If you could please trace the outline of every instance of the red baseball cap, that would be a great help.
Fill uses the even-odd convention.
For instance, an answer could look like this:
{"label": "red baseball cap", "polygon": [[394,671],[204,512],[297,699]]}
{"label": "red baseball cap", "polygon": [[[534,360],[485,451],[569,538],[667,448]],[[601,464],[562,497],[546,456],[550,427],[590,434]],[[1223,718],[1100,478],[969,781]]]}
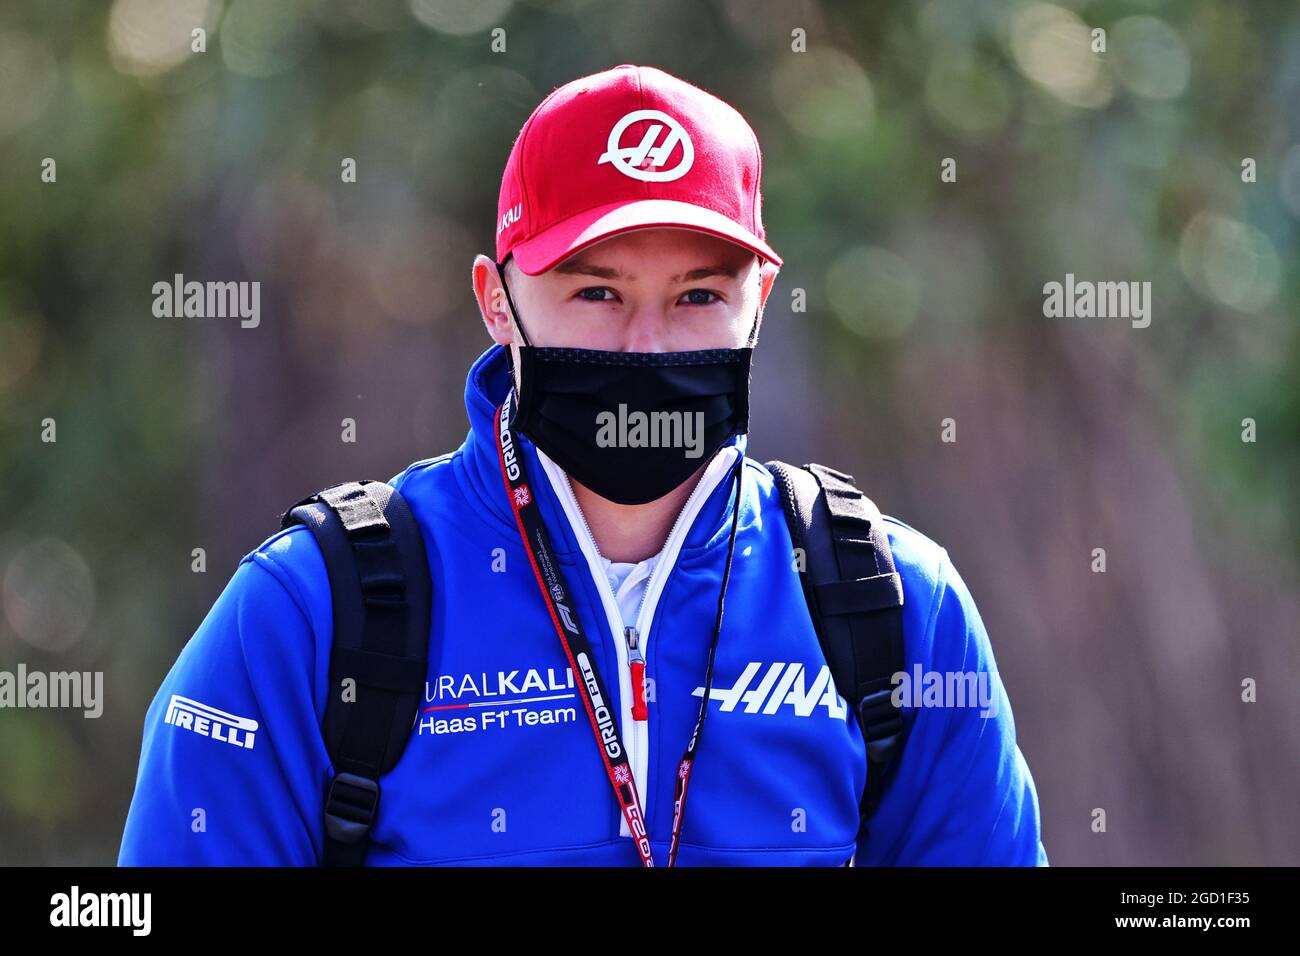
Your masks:
{"label": "red baseball cap", "polygon": [[779,266],[783,260],[767,245],[761,218],[761,151],[753,130],[739,112],[715,96],[654,67],[626,64],[570,82],[550,93],[528,118],[513,146],[501,185],[496,234],[497,262],[512,253],[519,268],[528,275],[541,274],[583,248],[617,234],[650,227],[688,228],[732,241]]}

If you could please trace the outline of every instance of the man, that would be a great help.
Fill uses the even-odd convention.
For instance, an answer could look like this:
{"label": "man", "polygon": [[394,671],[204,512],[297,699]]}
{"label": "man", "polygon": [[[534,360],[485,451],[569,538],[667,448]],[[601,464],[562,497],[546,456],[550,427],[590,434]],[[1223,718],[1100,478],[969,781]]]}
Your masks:
{"label": "man", "polygon": [[[858,820],[867,767],[862,731],[832,681],[792,559],[792,538],[769,470],[745,457],[750,356],[781,259],[766,242],[761,220],[759,143],[743,117],[724,102],[660,70],[626,65],[557,88],[524,124],[504,171],[494,257],[474,260],[473,289],[494,345],[472,366],[465,393],[471,433],[457,452],[411,465],[391,482],[412,508],[427,550],[433,593],[426,691],[399,763],[382,779],[366,864],[707,865],[1045,864],[1035,792],[979,614],[944,550],[904,524],[885,521],[903,592],[905,671],[975,676],[987,692],[979,708],[916,694],[902,699],[906,741],[867,829]],[[294,525],[249,553],[162,685],[148,713],[137,788],[120,854],[122,864],[317,864],[323,860],[322,800],[334,773],[320,729],[330,693],[331,592],[313,535]]]}

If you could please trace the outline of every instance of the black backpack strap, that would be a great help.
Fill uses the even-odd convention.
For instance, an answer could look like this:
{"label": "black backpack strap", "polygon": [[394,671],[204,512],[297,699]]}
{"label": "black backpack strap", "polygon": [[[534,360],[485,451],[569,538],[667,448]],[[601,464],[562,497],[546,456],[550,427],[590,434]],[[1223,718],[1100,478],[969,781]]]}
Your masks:
{"label": "black backpack strap", "polygon": [[[334,632],[331,652],[330,683],[323,733],[335,772],[325,795],[325,866],[362,865],[380,799],[379,779],[396,765],[416,720],[427,674],[431,589],[428,563],[420,531],[403,496],[385,482],[367,481],[342,483],[301,500],[281,517],[282,529],[301,522],[313,533],[325,561],[332,597]],[[345,680],[353,681],[345,701]]]}
{"label": "black backpack strap", "polygon": [[804,570],[799,573],[817,633],[837,688],[857,715],[866,745],[868,772],[859,812],[863,828],[879,802],[888,770],[904,740],[901,715],[892,703],[892,675],[904,669],[903,592],[879,509],[856,487],[853,477],[815,463],[799,468],[777,460],[766,463],[777,482],[794,545],[804,551]]}

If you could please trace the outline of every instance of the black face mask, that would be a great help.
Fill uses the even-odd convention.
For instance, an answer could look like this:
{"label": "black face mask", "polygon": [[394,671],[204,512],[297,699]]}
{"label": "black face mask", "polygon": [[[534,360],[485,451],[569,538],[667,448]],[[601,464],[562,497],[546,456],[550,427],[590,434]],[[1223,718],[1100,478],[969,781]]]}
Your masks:
{"label": "black face mask", "polygon": [[[521,392],[511,424],[558,464],[567,474],[600,496],[620,504],[644,504],[669,494],[711,459],[730,437],[748,430],[750,366],[758,318],[747,347],[652,353],[520,345]],[[498,265],[512,314],[528,342]]]}

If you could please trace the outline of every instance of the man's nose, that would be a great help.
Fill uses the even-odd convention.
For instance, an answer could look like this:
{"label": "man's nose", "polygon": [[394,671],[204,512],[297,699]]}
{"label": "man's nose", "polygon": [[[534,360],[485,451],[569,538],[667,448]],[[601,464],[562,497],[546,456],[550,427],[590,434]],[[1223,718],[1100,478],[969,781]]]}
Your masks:
{"label": "man's nose", "polygon": [[643,306],[635,309],[625,320],[625,332],[622,350],[630,352],[658,352],[669,351],[666,334],[670,318],[660,306]]}

